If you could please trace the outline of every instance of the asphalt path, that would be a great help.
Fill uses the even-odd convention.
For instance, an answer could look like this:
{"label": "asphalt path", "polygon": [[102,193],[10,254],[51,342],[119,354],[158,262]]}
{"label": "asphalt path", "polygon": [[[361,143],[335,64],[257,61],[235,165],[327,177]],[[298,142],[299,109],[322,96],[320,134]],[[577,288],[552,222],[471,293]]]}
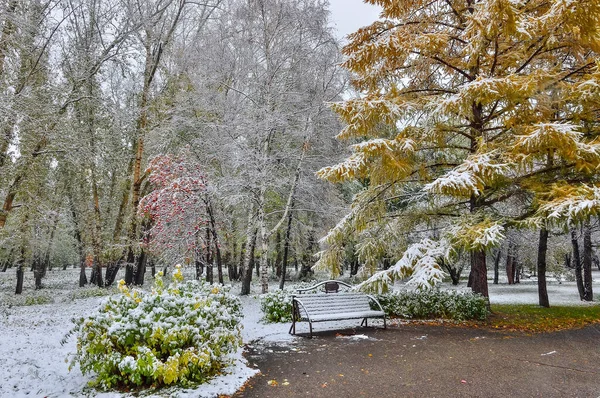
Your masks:
{"label": "asphalt path", "polygon": [[261,370],[235,397],[277,398],[282,397],[433,397],[583,397],[600,398],[600,324],[582,329],[531,335],[515,333],[503,333],[480,329],[405,324],[382,329],[362,328],[316,333],[313,339],[304,338],[283,344],[263,344],[259,342],[249,347],[247,358],[250,364]]}

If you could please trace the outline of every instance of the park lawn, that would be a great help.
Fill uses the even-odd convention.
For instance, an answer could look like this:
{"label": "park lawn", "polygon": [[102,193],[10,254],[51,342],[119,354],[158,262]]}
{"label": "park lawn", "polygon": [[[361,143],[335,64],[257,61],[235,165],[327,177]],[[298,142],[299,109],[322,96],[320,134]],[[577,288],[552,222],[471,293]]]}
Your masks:
{"label": "park lawn", "polygon": [[518,331],[534,333],[550,332],[567,329],[576,329],[600,322],[600,305],[572,306],[553,306],[549,308],[544,308],[537,305],[511,304],[497,304],[491,306],[492,313],[487,320],[480,323],[480,326],[489,327],[495,329],[509,331]]}

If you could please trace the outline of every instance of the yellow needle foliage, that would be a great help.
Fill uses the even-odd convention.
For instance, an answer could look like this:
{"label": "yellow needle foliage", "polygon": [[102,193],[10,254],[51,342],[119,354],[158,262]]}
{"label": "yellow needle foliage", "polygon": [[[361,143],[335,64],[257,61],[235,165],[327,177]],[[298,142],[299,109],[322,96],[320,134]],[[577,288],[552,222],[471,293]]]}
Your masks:
{"label": "yellow needle foliage", "polygon": [[[527,221],[532,225],[542,223],[549,215],[551,205],[561,204],[561,211],[552,213],[555,219],[566,220],[595,213],[590,198],[596,190],[596,173],[600,164],[600,144],[598,140],[600,108],[600,0],[365,0],[382,8],[381,19],[349,35],[349,44],[343,49],[346,59],[344,66],[353,74],[353,84],[360,94],[355,98],[331,105],[346,125],[337,138],[350,141],[352,153],[345,162],[319,170],[318,175],[332,183],[358,179],[366,187],[354,200],[351,213],[322,240],[328,245],[317,265],[336,272],[349,234],[361,246],[361,239],[369,240],[368,245],[380,249],[363,251],[398,260],[409,243],[428,237],[414,231],[420,226],[441,228],[441,237],[451,244],[480,253],[501,241],[503,225]],[[359,259],[373,269],[380,259],[365,254]],[[459,223],[468,232],[458,239],[451,237]],[[564,189],[550,189],[550,184],[560,182]],[[485,271],[485,259],[473,265]],[[577,209],[577,216],[568,213],[570,208]]]}

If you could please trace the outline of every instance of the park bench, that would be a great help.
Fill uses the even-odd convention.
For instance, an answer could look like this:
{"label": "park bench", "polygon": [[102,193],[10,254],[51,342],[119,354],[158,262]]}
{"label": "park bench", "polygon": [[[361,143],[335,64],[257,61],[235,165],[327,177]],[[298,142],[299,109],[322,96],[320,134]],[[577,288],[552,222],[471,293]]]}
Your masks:
{"label": "park bench", "polygon": [[[367,318],[383,318],[384,324],[384,329],[387,328],[385,314],[379,302],[371,295],[355,292],[339,292],[339,285],[343,285],[349,288],[353,287],[346,283],[338,281],[325,281],[308,288],[302,289],[298,289],[296,294],[292,296],[292,324],[288,333],[296,335],[296,322],[307,321],[309,324],[310,336],[312,339],[313,329],[312,324],[316,322],[333,321],[356,319],[363,319],[361,326],[367,327]],[[324,293],[305,293],[316,291],[320,286],[324,286]],[[373,310],[370,303],[374,303],[379,310]]]}

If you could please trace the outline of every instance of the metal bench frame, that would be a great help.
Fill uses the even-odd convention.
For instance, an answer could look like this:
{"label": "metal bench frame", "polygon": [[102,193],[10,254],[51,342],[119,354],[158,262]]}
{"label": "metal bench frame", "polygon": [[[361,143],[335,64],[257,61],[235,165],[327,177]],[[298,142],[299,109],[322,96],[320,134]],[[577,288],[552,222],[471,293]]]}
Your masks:
{"label": "metal bench frame", "polygon": [[[292,324],[289,330],[290,334],[296,335],[296,322],[306,321],[309,323],[310,339],[313,335],[313,322],[335,321],[339,320],[356,319],[362,319],[361,326],[368,327],[367,318],[382,318],[384,323],[384,329],[387,328],[385,313],[381,305],[376,298],[371,295],[360,293],[337,293],[338,290],[334,284],[342,285],[352,289],[352,286],[344,282],[332,280],[328,280],[317,284],[311,287],[297,290],[298,295],[292,295]],[[364,306],[365,302],[364,297],[367,305],[370,299],[376,304],[380,311],[372,310],[349,311],[358,303]],[[325,294],[301,294],[303,293],[315,290],[322,285],[326,287]],[[322,313],[324,307],[329,303],[335,303],[338,310],[332,309],[330,312]],[[319,308],[314,307],[314,302],[319,302]],[[315,314],[318,309],[321,313]]]}

